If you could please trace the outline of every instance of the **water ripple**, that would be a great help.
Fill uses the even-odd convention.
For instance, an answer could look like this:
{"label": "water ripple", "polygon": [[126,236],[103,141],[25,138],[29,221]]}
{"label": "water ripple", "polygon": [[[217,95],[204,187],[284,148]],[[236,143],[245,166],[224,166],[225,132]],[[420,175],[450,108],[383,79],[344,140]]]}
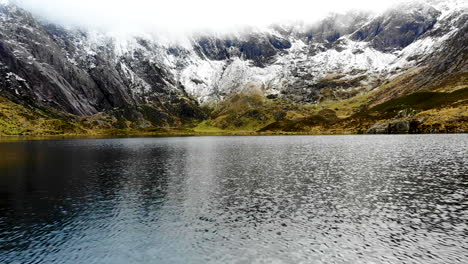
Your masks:
{"label": "water ripple", "polygon": [[112,139],[45,141],[0,144],[0,155],[15,154],[15,164],[1,164],[0,172],[0,263],[284,263],[468,263],[468,135],[422,135],[416,136],[229,137]]}

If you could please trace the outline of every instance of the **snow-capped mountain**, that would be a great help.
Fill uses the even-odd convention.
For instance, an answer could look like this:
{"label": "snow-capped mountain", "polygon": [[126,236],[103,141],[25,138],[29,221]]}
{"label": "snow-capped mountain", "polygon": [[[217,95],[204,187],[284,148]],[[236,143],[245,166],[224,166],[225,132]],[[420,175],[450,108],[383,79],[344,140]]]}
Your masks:
{"label": "snow-capped mountain", "polygon": [[222,100],[230,94],[250,90],[258,90],[270,97],[279,97],[302,103],[318,103],[323,97],[322,89],[327,88],[337,92],[336,99],[351,97],[360,92],[378,88],[384,81],[403,74],[416,67],[424,68],[428,74],[416,89],[423,88],[426,83],[443,78],[436,76],[467,71],[468,4],[465,0],[415,1],[396,6],[380,14],[353,11],[346,14],[332,14],[322,21],[312,24],[273,25],[264,29],[250,28],[234,33],[199,33],[188,36],[183,41],[171,42],[147,34],[121,35],[116,33],[67,28],[44,21],[6,0],[0,0],[0,87],[2,95],[19,102],[39,107],[52,107],[62,111],[78,115],[89,115],[129,108],[131,118],[167,123],[173,113],[181,118],[201,116],[198,105]]}

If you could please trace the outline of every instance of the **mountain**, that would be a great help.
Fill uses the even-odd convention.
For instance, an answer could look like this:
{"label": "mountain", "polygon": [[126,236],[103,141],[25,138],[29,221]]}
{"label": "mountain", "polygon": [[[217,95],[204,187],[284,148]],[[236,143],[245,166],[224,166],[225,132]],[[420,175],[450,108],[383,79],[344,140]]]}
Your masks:
{"label": "mountain", "polygon": [[331,14],[321,21],[311,24],[300,23],[271,26],[267,28],[247,28],[233,33],[194,33],[179,41],[165,41],[155,36],[141,33],[132,35],[64,27],[35,16],[22,8],[3,0],[0,3],[0,91],[2,98],[0,117],[1,134],[89,133],[93,129],[122,129],[154,131],[160,128],[175,128],[227,130],[311,132],[317,127],[333,132],[350,132],[365,131],[377,123],[370,132],[390,132],[392,122],[403,126],[403,132],[464,131],[467,126],[467,57],[468,7],[464,0],[418,1],[401,4],[379,14],[355,11],[344,14]]}

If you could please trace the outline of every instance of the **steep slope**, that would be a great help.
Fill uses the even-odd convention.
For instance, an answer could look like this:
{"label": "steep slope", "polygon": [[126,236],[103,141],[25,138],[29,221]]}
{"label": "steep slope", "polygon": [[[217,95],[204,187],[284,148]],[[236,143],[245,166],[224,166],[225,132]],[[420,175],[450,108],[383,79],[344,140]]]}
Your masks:
{"label": "steep slope", "polygon": [[[168,42],[148,34],[123,35],[114,33],[63,27],[49,23],[6,1],[0,1],[0,95],[16,103],[48,112],[58,111],[80,117],[93,116],[110,116],[118,121],[110,123],[120,128],[183,127],[206,119],[208,111],[201,105],[218,105],[211,114],[214,124],[225,126],[225,122],[217,122],[223,107],[237,95],[259,94],[271,101],[264,110],[292,111],[286,118],[306,117],[342,101],[360,101],[358,108],[346,110],[347,116],[362,110],[411,93],[427,90],[445,92],[466,88],[467,65],[467,4],[462,0],[430,1],[417,1],[397,6],[380,14],[353,12],[346,14],[332,14],[325,19],[313,24],[274,25],[268,28],[249,28],[233,33],[201,33],[192,35],[179,42]],[[260,120],[262,127],[281,120],[269,112],[267,120]],[[288,110],[288,103],[295,111]],[[300,105],[310,105],[305,109]]]}
{"label": "steep slope", "polygon": [[[119,56],[112,38],[91,39],[93,36],[86,32],[70,31],[57,26],[41,23],[30,14],[13,5],[0,5],[0,80],[3,95],[16,102],[28,104],[41,108],[50,107],[68,113],[79,115],[93,115],[103,111],[123,115],[133,121],[139,121],[142,127],[149,120],[155,120],[154,125],[180,125],[183,118],[201,118],[202,114],[198,109],[197,102],[191,99],[165,68],[160,67],[144,57],[143,49],[134,51],[131,57]],[[132,67],[140,74],[133,74]],[[144,110],[139,108],[146,106]]]}

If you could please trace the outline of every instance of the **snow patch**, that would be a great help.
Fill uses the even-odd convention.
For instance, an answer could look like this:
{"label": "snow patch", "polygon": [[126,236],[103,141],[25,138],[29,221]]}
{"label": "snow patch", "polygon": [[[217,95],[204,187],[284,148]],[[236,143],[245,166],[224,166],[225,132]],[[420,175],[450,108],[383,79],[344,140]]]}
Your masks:
{"label": "snow patch", "polygon": [[13,77],[18,81],[25,82],[27,81],[16,74],[12,72],[8,72],[6,75],[7,80],[8,79],[12,79],[10,78]]}

